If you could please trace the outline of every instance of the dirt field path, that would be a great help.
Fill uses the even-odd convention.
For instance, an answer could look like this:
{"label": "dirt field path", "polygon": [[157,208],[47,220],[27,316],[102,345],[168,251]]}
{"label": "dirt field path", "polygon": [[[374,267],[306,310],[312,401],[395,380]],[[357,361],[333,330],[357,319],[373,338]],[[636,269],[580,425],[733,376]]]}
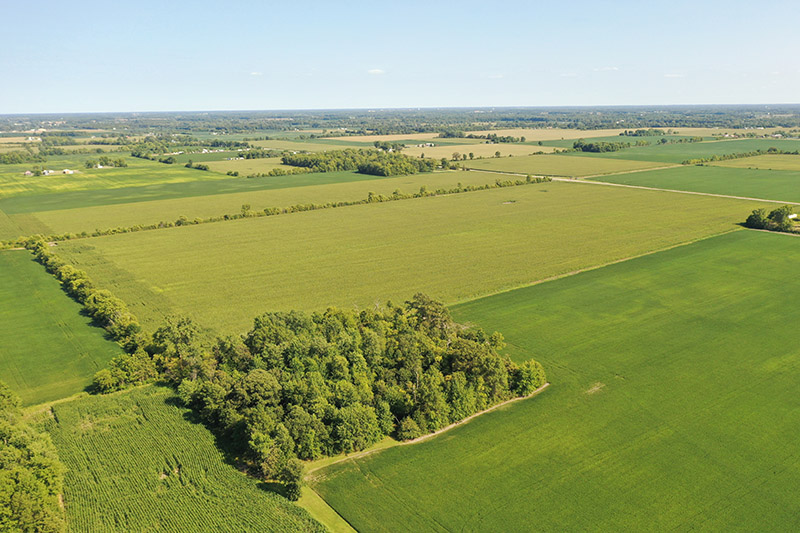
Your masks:
{"label": "dirt field path", "polygon": [[[713,197],[762,202],[795,205],[800,205],[800,202],[796,202],[781,200],[777,200],[711,193],[652,187],[636,185],[622,184],[593,180],[589,182],[588,178],[627,174],[679,167],[683,165],[672,165],[668,166],[604,174],[592,175],[576,178],[541,175],[537,175],[533,177],[548,177],[555,181],[571,183],[579,183],[647,190]],[[520,176],[524,178],[527,174],[480,169],[481,172],[495,173],[503,175]]]}
{"label": "dirt field path", "polygon": [[638,189],[667,192],[685,194],[743,200],[764,202],[784,204],[795,205],[800,205],[800,202],[793,202],[789,201],[739,196],[714,193],[709,193],[662,188],[613,183],[600,181],[591,181],[561,178],[552,177],[553,181],[576,182],[599,185]]}

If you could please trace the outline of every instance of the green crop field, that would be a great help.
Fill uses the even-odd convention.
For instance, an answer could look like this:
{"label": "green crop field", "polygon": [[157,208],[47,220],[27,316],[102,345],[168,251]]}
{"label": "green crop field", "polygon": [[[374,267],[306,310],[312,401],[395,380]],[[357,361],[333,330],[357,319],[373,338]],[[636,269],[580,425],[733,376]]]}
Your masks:
{"label": "green crop field", "polygon": [[279,531],[291,532],[323,530],[307,513],[225,462],[224,454],[217,448],[214,436],[202,425],[189,421],[190,411],[176,406],[172,390],[148,386],[114,395],[83,398],[53,405],[53,418],[45,424],[67,469],[64,498],[69,531],[111,532],[124,531]]}
{"label": "green crop field", "polygon": [[89,385],[93,374],[105,366],[112,357],[122,352],[115,343],[104,339],[104,330],[92,326],[89,318],[81,314],[82,306],[65,295],[57,281],[25,251],[0,251],[0,378],[19,395],[26,405],[36,404],[64,397],[79,392]]}
{"label": "green crop field", "polygon": [[[269,191],[362,181],[373,183],[385,178],[349,172],[331,172],[259,178],[234,178],[151,185],[104,190],[92,190],[22,196],[0,199],[0,239],[9,239],[38,233],[45,234],[88,231],[107,228],[159,222],[163,220],[173,221],[181,215],[190,217],[219,215],[240,211],[242,203],[251,203],[254,207],[283,206],[286,200],[291,204],[303,201],[329,201],[335,199],[354,199],[364,197],[369,190],[390,194],[397,186],[404,187],[402,179],[398,179],[394,188],[386,190],[379,185],[351,191],[358,194],[356,198],[336,196],[330,199],[320,188],[320,194],[308,193],[278,193],[274,199]],[[495,181],[496,176],[475,178],[482,183]],[[438,178],[424,180],[430,187],[439,182]],[[417,190],[405,188],[406,193]],[[465,178],[464,183],[471,181]]]}
{"label": "green crop field", "polygon": [[[122,157],[127,161],[128,167],[118,168],[88,169],[84,168],[84,162],[90,159],[97,159],[97,154],[84,154],[67,157],[51,158],[44,164],[16,164],[0,166],[0,198],[7,198],[12,196],[96,189],[103,190],[145,185],[175,183],[213,179],[224,179],[218,174],[185,168],[181,165],[170,165],[132,157],[124,154],[104,154],[113,158]],[[36,165],[42,166],[57,172],[47,176],[25,176],[24,172],[31,169]],[[63,169],[74,170],[75,174],[62,174]]]}
{"label": "green crop field", "polygon": [[[582,138],[585,142],[621,142],[634,144],[639,141],[645,141],[653,144],[657,144],[663,139],[672,140],[672,141],[683,138],[688,138],[685,136],[674,135],[634,136],[624,136],[620,135],[599,137],[594,135],[592,131],[586,131],[586,137]],[[570,138],[564,139],[542,141],[545,146],[549,146],[561,148],[572,148],[577,139]]]}
{"label": "green crop field", "polygon": [[364,531],[520,531],[543,530],[573,531],[736,530],[793,531],[800,528],[800,505],[795,492],[800,480],[800,457],[795,449],[800,420],[796,399],[800,356],[796,331],[800,286],[795,283],[798,239],[787,236],[742,230],[559,280],[470,302],[452,309],[456,319],[503,331],[512,357],[519,362],[533,356],[547,367],[551,386],[539,396],[476,419],[441,436],[419,444],[397,447],[317,471],[316,489],[354,528]]}
{"label": "green crop field", "polygon": [[529,156],[492,158],[462,162],[469,168],[480,170],[490,170],[523,174],[543,175],[569,177],[579,177],[632,171],[660,167],[665,165],[656,162],[615,160],[596,158],[577,157],[562,155],[533,155]]}
{"label": "green crop field", "polygon": [[647,161],[678,164],[686,160],[710,157],[714,155],[722,155],[738,153],[744,153],[759,150],[765,151],[772,147],[787,151],[794,151],[800,149],[800,140],[756,139],[742,139],[740,140],[728,140],[694,143],[669,144],[627,148],[616,152],[594,153],[582,152],[574,154],[575,156],[605,159]]}
{"label": "green crop field", "polygon": [[[260,211],[267,207],[284,207],[299,204],[349,201],[365,199],[370,192],[390,196],[396,189],[406,193],[415,193],[424,185],[430,190],[455,188],[460,182],[463,186],[493,184],[499,176],[493,173],[473,172],[439,172],[389,178],[381,178],[348,172],[313,174],[284,177],[258,178],[247,182],[261,181],[262,187],[274,183],[275,187],[243,192],[113,205],[27,213],[8,217],[7,225],[16,222],[16,226],[27,229],[12,232],[12,236],[40,233],[90,232],[98,228],[130,227],[139,224],[151,224],[163,221],[175,221],[180,215],[192,219],[240,213],[242,204],[249,204],[253,210]],[[308,185],[315,181],[323,181],[324,185]],[[4,232],[0,226],[0,236]]]}
{"label": "green crop field", "polygon": [[796,155],[778,154],[769,154],[745,158],[722,161],[713,163],[714,166],[733,168],[740,168],[770,170],[800,171],[800,156]]}
{"label": "green crop field", "polygon": [[[444,158],[450,160],[454,153],[466,155],[473,153],[475,157],[492,158],[498,150],[503,157],[511,156],[526,156],[536,152],[554,152],[554,147],[514,143],[507,143],[489,144],[485,143],[475,144],[440,144],[437,139],[435,147],[408,147],[403,150],[404,154],[416,157],[423,155],[427,158],[439,159]],[[467,166],[471,166],[473,159],[463,162]]]}
{"label": "green crop field", "polygon": [[249,179],[242,177],[222,177],[217,173],[192,171],[204,176],[213,175],[216,179],[125,187],[108,190],[89,190],[0,198],[0,209],[10,216],[47,211],[154,201],[168,199],[191,198],[209,195],[217,195],[315,185],[363,180],[375,180],[376,176],[364,175],[353,172],[339,172],[304,174]]}
{"label": "green crop field", "polygon": [[279,168],[286,170],[292,170],[294,167],[282,164],[282,160],[279,156],[272,158],[244,159],[209,161],[207,164],[211,171],[225,173],[233,170],[243,176],[262,173],[267,173],[274,169]]}
{"label": "green crop field", "polygon": [[754,170],[716,166],[682,166],[672,168],[600,177],[594,179],[605,182],[708,193],[719,194],[793,202],[800,202],[800,171],[782,171]]}
{"label": "green crop field", "polygon": [[318,309],[330,306],[364,306],[408,298],[418,291],[452,302],[523,285],[536,280],[619,259],[735,228],[742,217],[760,203],[573,183],[546,183],[438,197],[350,207],[120,235],[60,243],[57,255],[87,271],[96,282],[121,297],[146,324],[156,325],[164,313],[186,313],[208,327],[237,332],[247,329],[255,315],[271,310]]}
{"label": "green crop field", "polygon": [[239,157],[241,154],[237,151],[228,151],[222,150],[220,151],[213,151],[205,153],[200,152],[176,154],[172,156],[176,161],[175,165],[184,165],[191,160],[194,163],[205,163],[213,161],[219,161],[234,157]]}
{"label": "green crop field", "polygon": [[331,142],[331,140],[321,139],[296,140],[282,139],[278,139],[259,141],[252,141],[250,144],[257,147],[276,150],[301,151],[315,152],[333,150],[340,150],[348,148],[360,149],[361,148],[369,148],[374,146],[372,142],[366,142],[362,139],[354,137],[352,142],[348,141],[342,142]]}

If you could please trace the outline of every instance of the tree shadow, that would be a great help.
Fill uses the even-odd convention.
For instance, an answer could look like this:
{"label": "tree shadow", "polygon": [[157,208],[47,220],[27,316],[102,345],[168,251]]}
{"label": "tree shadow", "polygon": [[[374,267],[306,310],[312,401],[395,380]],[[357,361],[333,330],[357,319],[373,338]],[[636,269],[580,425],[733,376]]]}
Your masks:
{"label": "tree shadow", "polygon": [[[172,394],[165,398],[165,404],[183,409],[183,419],[193,424],[201,425],[207,429],[214,438],[214,444],[222,453],[224,462],[230,466],[254,479],[258,479],[251,471],[251,467],[243,460],[249,449],[247,440],[244,435],[244,425],[241,423],[234,427],[233,431],[223,432],[207,423],[202,418],[195,410],[186,407],[168,384],[162,382],[157,385],[169,388]],[[284,485],[278,482],[258,480],[257,487],[265,491],[276,493],[282,496],[286,497]]]}

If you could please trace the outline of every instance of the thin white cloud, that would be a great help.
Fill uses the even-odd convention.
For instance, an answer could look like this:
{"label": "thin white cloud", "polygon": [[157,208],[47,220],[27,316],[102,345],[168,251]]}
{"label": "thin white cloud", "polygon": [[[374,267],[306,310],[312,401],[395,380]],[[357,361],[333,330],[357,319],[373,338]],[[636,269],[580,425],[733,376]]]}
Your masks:
{"label": "thin white cloud", "polygon": [[373,75],[381,75],[385,74],[385,70],[379,69],[371,69],[367,71],[368,74]]}
{"label": "thin white cloud", "polygon": [[249,74],[252,76],[262,76],[263,74],[262,72],[254,71]]}
{"label": "thin white cloud", "polygon": [[682,73],[665,73],[664,76],[666,78],[682,78],[686,77],[686,75]]}
{"label": "thin white cloud", "polygon": [[487,76],[489,80],[490,79],[500,79],[504,78],[504,74],[491,74]]}
{"label": "thin white cloud", "polygon": [[577,77],[578,75],[577,73],[571,72],[567,72],[569,73],[564,73],[560,74],[560,77],[571,78]]}
{"label": "thin white cloud", "polygon": [[619,67],[615,66],[603,66],[605,67],[594,68],[593,70],[596,72],[606,72],[619,71],[620,69]]}

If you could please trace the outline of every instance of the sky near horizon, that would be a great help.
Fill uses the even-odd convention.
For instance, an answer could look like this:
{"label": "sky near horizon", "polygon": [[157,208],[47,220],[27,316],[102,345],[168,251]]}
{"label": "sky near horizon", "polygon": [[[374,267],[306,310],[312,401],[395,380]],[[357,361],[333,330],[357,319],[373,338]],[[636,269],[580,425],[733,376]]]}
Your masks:
{"label": "sky near horizon", "polygon": [[387,3],[354,1],[232,2],[84,2],[0,0],[4,52],[0,56],[0,114],[138,111],[519,106],[800,103],[800,34],[797,30],[798,1],[669,1],[473,2],[408,1]]}

